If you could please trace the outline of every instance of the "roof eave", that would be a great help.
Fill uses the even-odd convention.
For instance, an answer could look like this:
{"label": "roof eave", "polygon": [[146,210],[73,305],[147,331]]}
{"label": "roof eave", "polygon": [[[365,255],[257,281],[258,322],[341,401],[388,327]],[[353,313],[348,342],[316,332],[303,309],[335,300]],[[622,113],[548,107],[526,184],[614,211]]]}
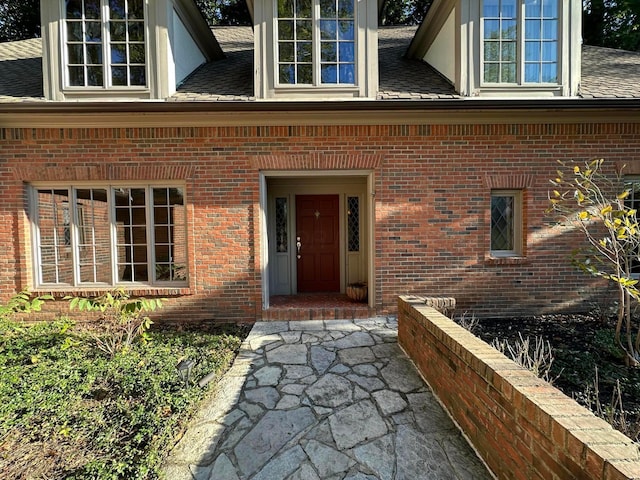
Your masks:
{"label": "roof eave", "polygon": [[61,127],[74,128],[179,126],[328,125],[385,124],[473,124],[506,123],[518,124],[531,123],[547,124],[554,123],[638,123],[640,116],[640,98],[628,99],[584,99],[575,98],[546,100],[464,99],[428,100],[392,100],[365,102],[345,101],[309,102],[183,102],[55,103],[30,103],[0,104],[0,128],[42,128]]}

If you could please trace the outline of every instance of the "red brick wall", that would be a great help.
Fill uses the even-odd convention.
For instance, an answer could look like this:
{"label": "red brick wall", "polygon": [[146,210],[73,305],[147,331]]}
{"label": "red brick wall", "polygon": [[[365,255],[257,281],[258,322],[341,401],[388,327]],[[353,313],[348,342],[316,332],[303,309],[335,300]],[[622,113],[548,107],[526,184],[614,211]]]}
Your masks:
{"label": "red brick wall", "polygon": [[[402,293],[457,297],[459,310],[482,315],[518,315],[542,311],[589,309],[595,282],[569,266],[569,253],[582,238],[556,226],[544,213],[547,204],[548,180],[554,176],[557,160],[580,161],[603,156],[611,169],[618,163],[630,164],[632,173],[640,173],[640,123],[591,125],[465,125],[266,127],[52,129],[0,129],[0,186],[2,190],[0,250],[6,252],[0,260],[0,299],[32,283],[29,239],[24,182],[51,180],[184,180],[187,184],[190,288],[158,292],[173,299],[161,315],[171,319],[254,320],[261,312],[259,224],[258,168],[310,169],[375,168],[375,239],[376,307],[380,313],[396,312],[396,297]],[[499,261],[487,258],[490,188],[524,188],[526,259],[518,261]]]}
{"label": "red brick wall", "polygon": [[532,373],[516,364],[475,336],[432,308],[425,306],[425,297],[401,297],[398,306],[398,341],[483,460],[498,479],[546,480],[565,479],[588,479],[617,480],[640,477],[640,451],[633,441]]}

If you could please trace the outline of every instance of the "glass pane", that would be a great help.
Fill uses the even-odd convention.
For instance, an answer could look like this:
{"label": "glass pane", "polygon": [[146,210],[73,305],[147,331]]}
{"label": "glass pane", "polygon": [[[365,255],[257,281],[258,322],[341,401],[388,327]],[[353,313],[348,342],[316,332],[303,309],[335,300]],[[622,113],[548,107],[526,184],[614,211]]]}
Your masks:
{"label": "glass pane", "polygon": [[111,79],[112,85],[117,86],[127,86],[127,66],[119,66],[117,67],[111,67]]}
{"label": "glass pane", "polygon": [[517,25],[515,20],[502,20],[502,27],[501,38],[509,40],[515,40],[517,37]]}
{"label": "glass pane", "polygon": [[500,38],[500,22],[497,20],[485,20],[484,25],[484,39],[496,39]]}
{"label": "glass pane", "polygon": [[542,83],[558,83],[557,68],[557,64],[553,63],[546,64],[542,64]]}
{"label": "glass pane", "polygon": [[294,40],[294,24],[292,20],[278,20],[278,40]]}
{"label": "glass pane", "polygon": [[485,63],[484,68],[484,82],[489,83],[498,83],[499,79],[499,68],[498,64],[493,63],[489,64]]}
{"label": "glass pane", "polygon": [[296,23],[296,40],[312,40],[313,24],[310,20],[297,20]]}
{"label": "glass pane", "polygon": [[298,62],[312,62],[312,42],[298,42],[296,45],[296,53]]}
{"label": "glass pane", "polygon": [[500,12],[499,7],[499,0],[485,0],[483,3],[483,17],[498,17]]}
{"label": "glass pane", "polygon": [[132,63],[143,64],[145,63],[145,49],[144,44],[129,44],[129,49],[130,57],[129,61]]}
{"label": "glass pane", "polygon": [[297,82],[299,84],[313,84],[313,76],[312,65],[298,65],[297,72],[297,77],[298,75]]}
{"label": "glass pane", "polygon": [[329,84],[334,84],[338,82],[337,75],[337,65],[321,65],[321,79],[322,83]]}
{"label": "glass pane", "polygon": [[484,41],[484,61],[498,61],[500,57],[499,56],[499,48],[500,44],[497,42],[492,42]]}
{"label": "glass pane", "polygon": [[355,66],[352,64],[341,64],[339,67],[339,83],[344,84],[355,84],[355,73],[354,75]]}
{"label": "glass pane", "polygon": [[86,33],[85,36],[85,41],[90,42],[101,42],[102,38],[101,22],[85,22]]}
{"label": "glass pane", "polygon": [[354,0],[338,0],[338,18],[354,18]]}
{"label": "glass pane", "polygon": [[354,21],[340,21],[339,24],[339,37],[338,35],[339,40],[354,40]]}
{"label": "glass pane", "polygon": [[517,0],[502,0],[501,10],[501,14],[502,18],[517,18]]}
{"label": "glass pane", "polygon": [[87,85],[92,86],[103,86],[103,70],[101,66],[96,67],[87,67]]}
{"label": "glass pane", "polygon": [[275,214],[276,226],[276,251],[282,253],[288,251],[288,207],[287,197],[276,198]]}
{"label": "glass pane", "polygon": [[85,6],[84,10],[84,14],[86,19],[101,19],[100,8],[100,0],[84,0]]}
{"label": "glass pane", "polygon": [[126,44],[111,44],[111,62],[115,64],[127,64],[126,49]]}
{"label": "glass pane", "polygon": [[353,43],[349,43],[341,42],[339,45],[339,62],[352,62],[355,60],[354,55],[355,49]]}
{"label": "glass pane", "polygon": [[540,64],[536,63],[531,64],[530,62],[525,65],[525,70],[524,81],[530,83],[536,83],[540,82]]}
{"label": "glass pane", "polygon": [[540,17],[542,12],[541,11],[541,6],[542,0],[525,0],[525,17],[529,18],[534,17]]}
{"label": "glass pane", "polygon": [[125,22],[110,22],[111,41],[121,42],[126,41],[126,26]]}
{"label": "glass pane", "polygon": [[292,18],[294,9],[293,8],[293,0],[278,0],[278,18]]}
{"label": "glass pane", "polygon": [[515,42],[506,42],[502,44],[502,55],[501,60],[509,62],[516,62],[516,46]]}
{"label": "glass pane", "polygon": [[335,40],[336,38],[337,25],[337,21],[333,20],[320,20],[320,29],[321,39],[325,40]]}
{"label": "glass pane", "polygon": [[536,41],[526,41],[525,44],[525,60],[530,62],[535,61],[540,61],[541,57],[540,46],[541,48],[540,42]]}
{"label": "glass pane", "polygon": [[82,22],[77,22],[67,21],[67,41],[82,41],[83,39],[82,26]]}
{"label": "glass pane", "polygon": [[347,228],[348,232],[347,234],[348,252],[360,252],[360,228],[359,219],[359,197],[347,197],[347,208],[348,224]]}
{"label": "glass pane", "polygon": [[558,28],[556,20],[543,20],[543,25],[542,38],[548,40],[557,40],[558,36]]}
{"label": "glass pane", "polygon": [[130,70],[129,81],[130,85],[135,86],[142,86],[146,85],[146,71],[144,66],[133,66],[128,70]]}
{"label": "glass pane", "polygon": [[543,0],[543,18],[558,18],[558,0]]}
{"label": "glass pane", "polygon": [[293,43],[279,42],[279,61],[284,62],[294,62],[294,54]]}
{"label": "glass pane", "polygon": [[129,41],[135,41],[144,42],[144,22],[128,22],[129,37]]}
{"label": "glass pane", "polygon": [[526,20],[525,25],[525,39],[530,40],[536,40],[541,38],[541,20]]}
{"label": "glass pane", "polygon": [[64,3],[66,3],[66,11],[65,9],[66,18],[74,18],[78,19],[82,18],[82,0],[68,0]]}
{"label": "glass pane", "polygon": [[299,18],[311,18],[311,8],[312,4],[311,0],[296,0],[295,4],[296,8],[296,16]]}
{"label": "glass pane", "polygon": [[335,42],[322,42],[321,47],[321,62],[337,62],[337,50]]}
{"label": "glass pane", "polygon": [[501,82],[506,83],[516,83],[516,64],[502,64],[501,78]]}
{"label": "glass pane", "polygon": [[68,67],[69,77],[69,84],[72,86],[85,86],[84,71],[84,67]]}
{"label": "glass pane", "polygon": [[510,196],[492,196],[491,201],[491,250],[498,251],[504,250],[511,251],[514,249],[514,227],[513,223],[514,205],[514,198]]}
{"label": "glass pane", "polygon": [[143,0],[127,0],[128,4],[128,17],[131,21],[131,19],[144,19],[144,15]]}
{"label": "glass pane", "polygon": [[100,65],[103,63],[102,56],[102,44],[87,44],[86,49],[87,53],[87,57],[86,62],[88,64]]}
{"label": "glass pane", "polygon": [[83,50],[83,46],[81,45],[71,44],[73,45],[68,45],[68,64],[84,64]]}
{"label": "glass pane", "polygon": [[335,0],[320,0],[320,16],[323,18],[335,18],[337,13],[336,8]]}
{"label": "glass pane", "polygon": [[155,258],[157,263],[169,263],[170,259],[170,250],[169,245],[165,244],[166,245],[160,245],[156,243],[155,250]]}
{"label": "glass pane", "polygon": [[295,65],[291,64],[284,64],[279,66],[279,82],[282,84],[295,84]]}
{"label": "glass pane", "polygon": [[125,4],[125,0],[109,0],[110,16],[111,19],[124,19],[126,12]]}
{"label": "glass pane", "polygon": [[557,55],[557,42],[542,42],[542,60],[549,62],[556,62],[558,58]]}

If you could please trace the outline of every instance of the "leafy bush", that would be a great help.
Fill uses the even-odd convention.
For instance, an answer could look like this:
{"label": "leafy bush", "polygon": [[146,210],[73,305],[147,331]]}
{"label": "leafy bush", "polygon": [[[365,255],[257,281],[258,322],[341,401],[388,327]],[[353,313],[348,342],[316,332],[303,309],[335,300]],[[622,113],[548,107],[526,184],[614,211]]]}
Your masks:
{"label": "leafy bush", "polygon": [[98,329],[89,333],[96,347],[112,357],[118,352],[129,350],[135,339],[140,337],[143,341],[147,340],[146,332],[152,323],[149,317],[143,315],[144,312],[153,311],[162,307],[162,299],[131,298],[124,289],[120,288],[95,298],[69,297],[71,310],[76,309],[89,312],[100,312]]}
{"label": "leafy bush", "polygon": [[197,361],[192,375],[197,378],[212,372],[220,374],[228,367],[240,345],[244,331],[237,327],[231,327],[227,333],[148,331],[148,342],[133,342],[126,354],[118,352],[109,358],[92,347],[87,331],[77,331],[68,319],[17,328],[5,327],[0,338],[0,469],[2,478],[51,478],[148,479],[157,478],[162,461],[171,444],[206,394],[206,389],[185,388],[176,371],[176,365],[181,358],[188,357]]}
{"label": "leafy bush", "polygon": [[0,304],[0,320],[5,321],[11,320],[16,313],[28,313],[40,311],[42,306],[46,300],[51,300],[54,298],[50,295],[44,295],[31,298],[31,296],[27,290],[24,290],[13,295],[5,304]]}

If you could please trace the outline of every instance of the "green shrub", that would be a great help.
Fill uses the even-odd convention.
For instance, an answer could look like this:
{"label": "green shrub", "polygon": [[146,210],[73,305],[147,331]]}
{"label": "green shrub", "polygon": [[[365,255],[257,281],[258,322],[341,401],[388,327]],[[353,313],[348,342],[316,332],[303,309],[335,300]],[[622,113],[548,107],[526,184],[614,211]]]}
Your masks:
{"label": "green shrub", "polygon": [[98,328],[94,331],[90,331],[90,335],[96,347],[112,357],[119,352],[129,350],[134,341],[138,338],[144,341],[148,338],[146,333],[152,323],[149,317],[142,314],[162,307],[162,299],[132,298],[122,287],[94,298],[72,297],[67,297],[70,301],[70,309],[91,312],[100,312]]}
{"label": "green shrub", "polygon": [[109,358],[94,348],[86,331],[76,331],[68,319],[25,326],[0,339],[0,471],[3,478],[153,479],[158,477],[160,466],[174,440],[206,394],[206,389],[186,388],[176,372],[176,365],[181,358],[188,357],[197,360],[192,377],[199,378],[211,372],[222,373],[234,358],[242,340],[242,330],[226,333],[148,331],[149,342],[134,342],[126,353],[118,352]]}

